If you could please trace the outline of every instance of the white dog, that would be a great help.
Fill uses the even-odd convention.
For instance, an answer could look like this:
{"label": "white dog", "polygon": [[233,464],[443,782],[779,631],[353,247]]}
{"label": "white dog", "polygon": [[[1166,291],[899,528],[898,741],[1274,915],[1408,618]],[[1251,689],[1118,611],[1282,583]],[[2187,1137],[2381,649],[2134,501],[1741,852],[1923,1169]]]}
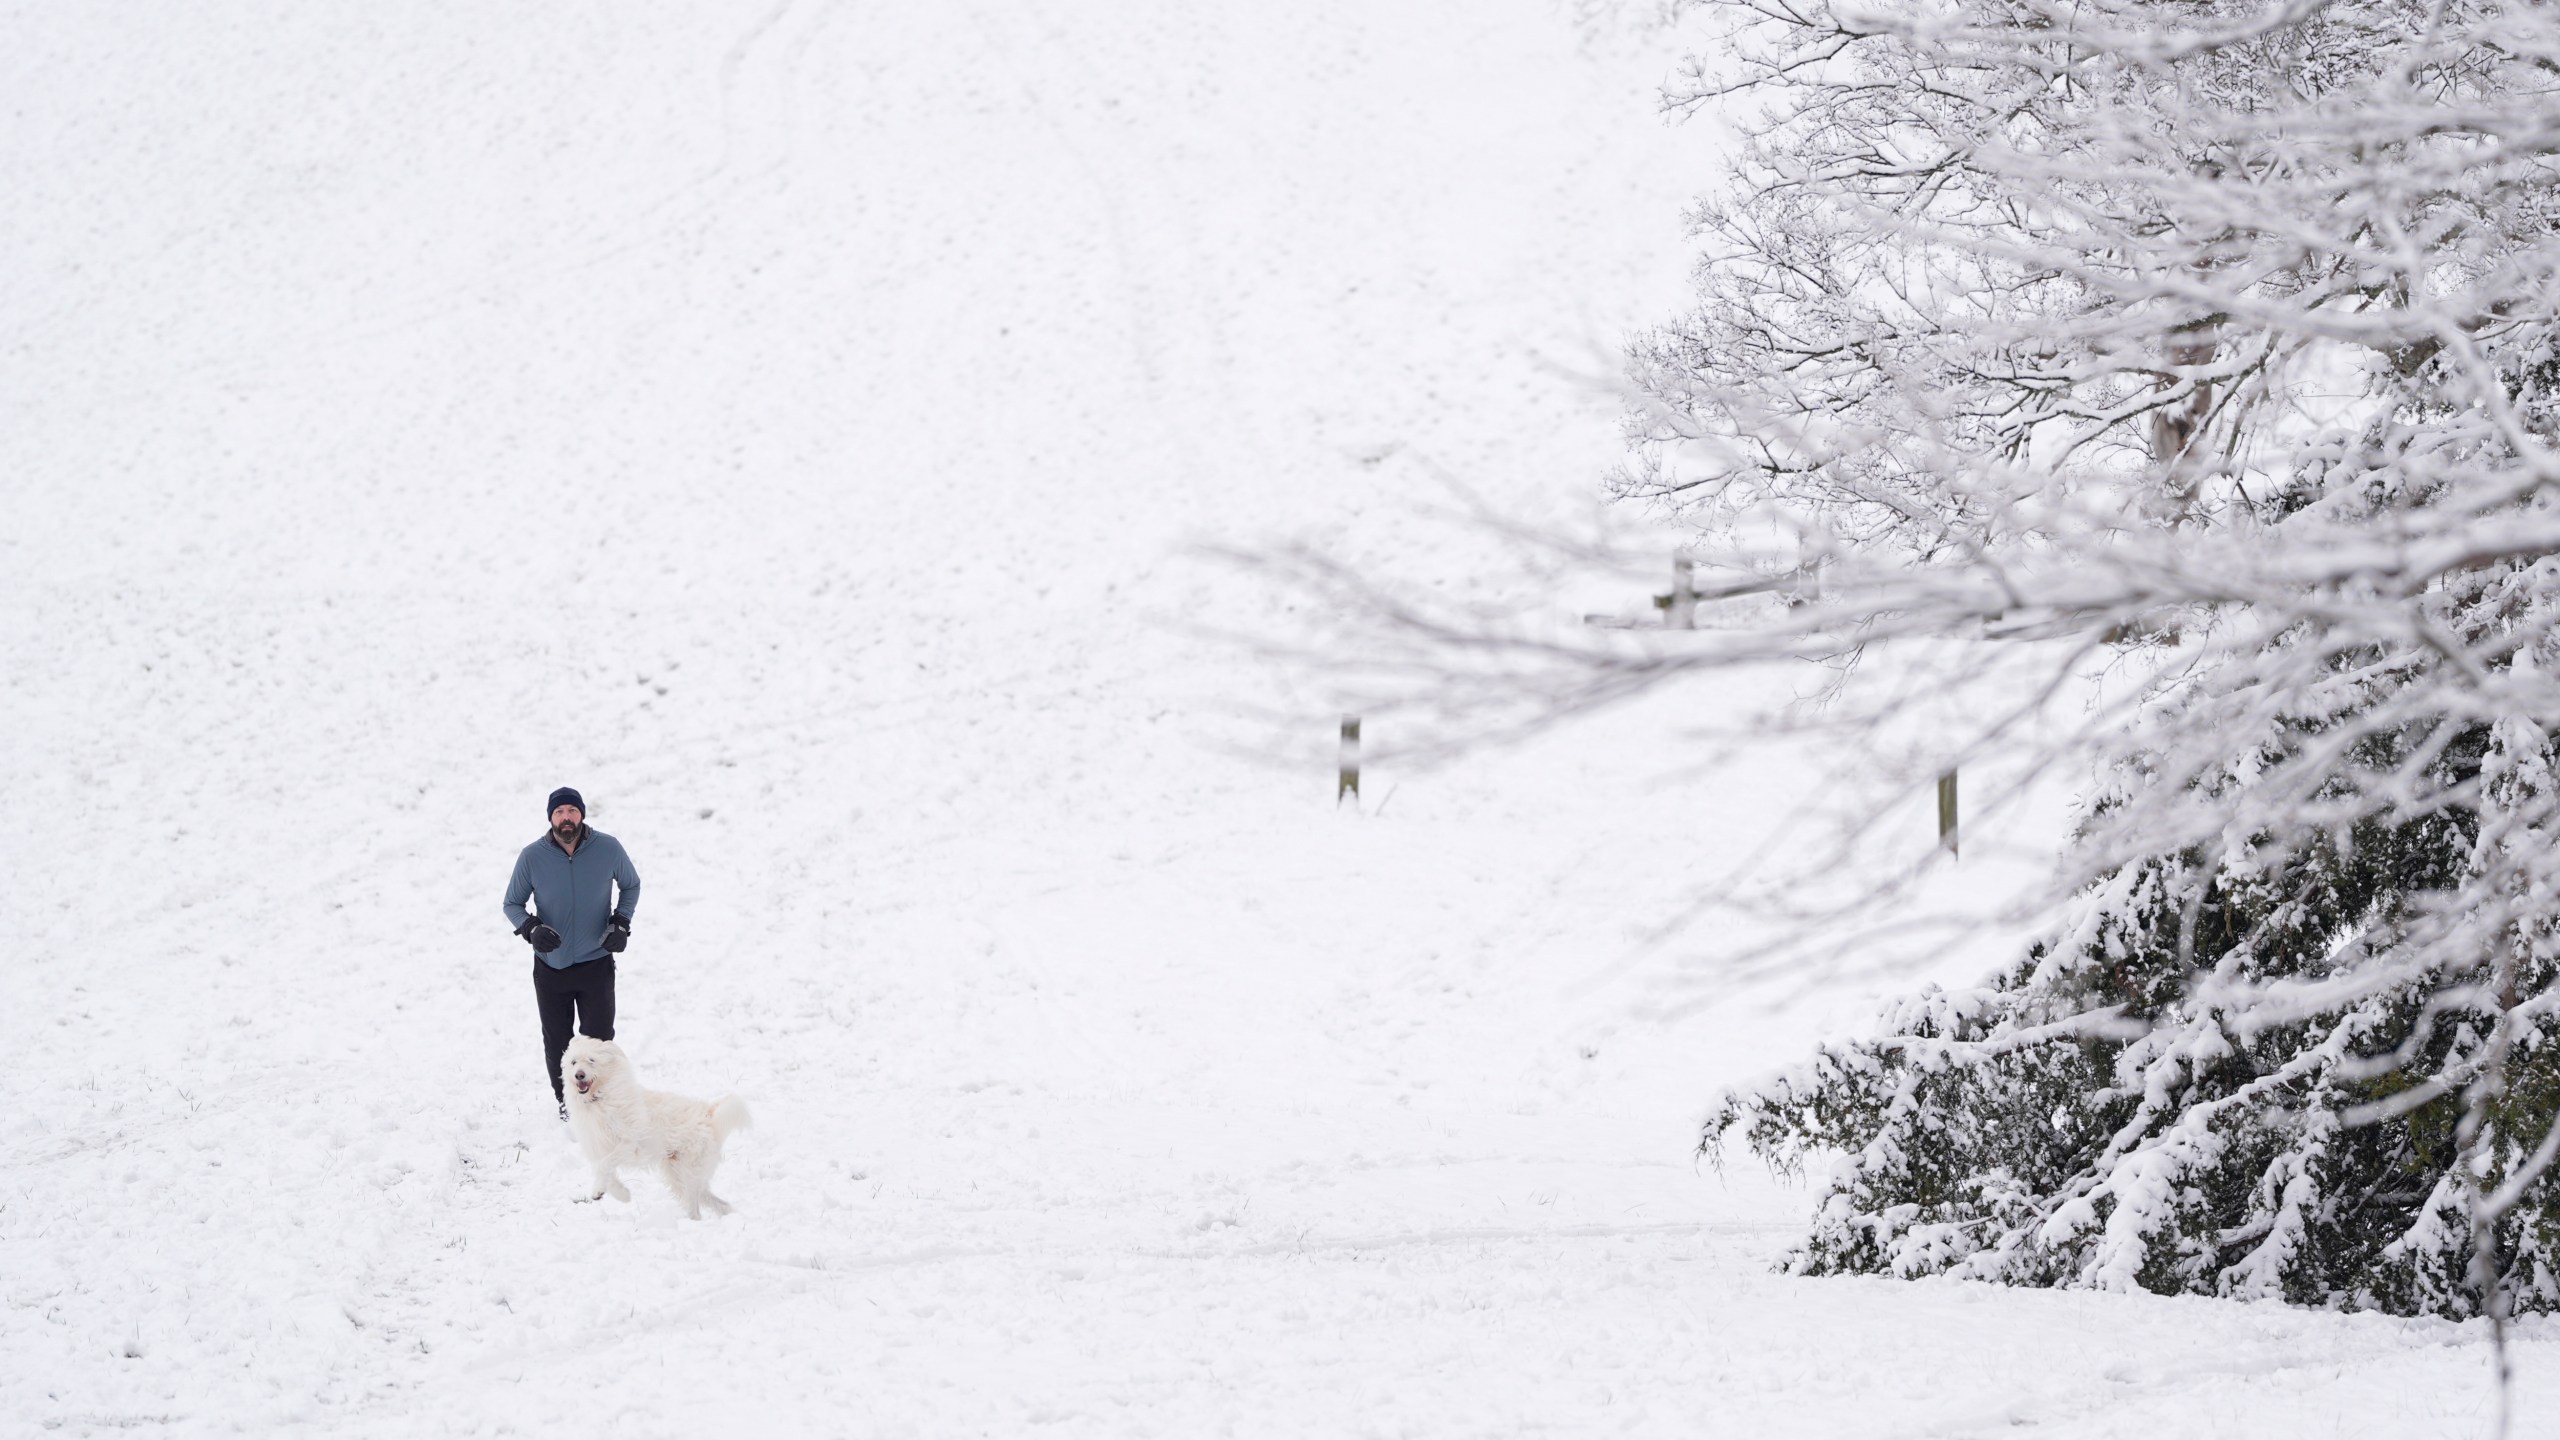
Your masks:
{"label": "white dog", "polygon": [[615,1173],[623,1164],[656,1168],[692,1218],[699,1219],[706,1204],[717,1215],[727,1215],[733,1208],[708,1188],[726,1136],[751,1124],[747,1107],[733,1094],[713,1104],[642,1088],[624,1052],[612,1042],[582,1035],[575,1037],[562,1058],[563,1076],[571,1088],[568,1105],[570,1126],[593,1169],[592,1192],[581,1199],[597,1200],[608,1194],[627,1202],[631,1195]]}

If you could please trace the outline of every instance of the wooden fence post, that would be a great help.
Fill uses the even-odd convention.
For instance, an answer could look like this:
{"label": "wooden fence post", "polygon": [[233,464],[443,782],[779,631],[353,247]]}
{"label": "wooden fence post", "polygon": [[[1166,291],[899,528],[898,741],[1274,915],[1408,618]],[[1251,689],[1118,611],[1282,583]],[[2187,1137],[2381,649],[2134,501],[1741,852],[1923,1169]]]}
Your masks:
{"label": "wooden fence post", "polygon": [[1959,855],[1958,814],[1958,773],[1954,768],[1937,777],[1937,796],[1939,845],[1949,851],[1951,855]]}
{"label": "wooden fence post", "polygon": [[1788,607],[1795,609],[1819,603],[1822,598],[1827,560],[1824,555],[1817,553],[1808,556],[1800,539],[1798,547],[1797,564],[1787,578],[1783,596]]}
{"label": "wooden fence post", "polygon": [[1664,612],[1664,627],[1671,629],[1694,629],[1697,597],[1694,587],[1694,562],[1687,556],[1675,555],[1673,562],[1673,584],[1669,594],[1654,597],[1655,606]]}
{"label": "wooden fence post", "polygon": [[1359,795],[1359,766],[1360,718],[1356,716],[1344,716],[1341,721],[1337,792],[1337,807],[1347,794],[1356,801]]}

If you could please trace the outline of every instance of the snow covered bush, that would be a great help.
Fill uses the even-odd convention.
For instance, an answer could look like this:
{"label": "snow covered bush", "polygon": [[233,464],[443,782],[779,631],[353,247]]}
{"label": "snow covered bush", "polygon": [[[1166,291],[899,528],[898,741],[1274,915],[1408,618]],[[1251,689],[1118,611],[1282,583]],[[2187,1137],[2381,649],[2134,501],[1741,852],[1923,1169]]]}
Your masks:
{"label": "snow covered bush", "polygon": [[[2140,861],[2091,889],[2072,928],[1984,986],[1956,993],[1931,989],[1891,1007],[1873,1036],[1826,1047],[1810,1061],[1719,1103],[1705,1130],[1711,1153],[1736,1122],[1757,1151],[1790,1166],[1831,1151],[1816,1220],[1790,1264],[1800,1272],[1946,1273],[2021,1283],[2180,1291],[2462,1315],[2475,1310],[2473,1217],[2483,1216],[2501,1291],[2524,1308],[2552,1308],[2555,1211],[2540,1175],[2560,1104],[2560,1037],[2547,1018],[2552,974],[2546,924],[2465,966],[2426,959],[2432,914],[2485,875],[2480,814],[2451,807],[2401,823],[2368,819],[2345,836],[2213,860],[2197,852]],[[2514,760],[2473,736],[2447,748],[2445,786],[2479,785]],[[2536,734],[2530,764],[2546,764],[2549,749]]]}

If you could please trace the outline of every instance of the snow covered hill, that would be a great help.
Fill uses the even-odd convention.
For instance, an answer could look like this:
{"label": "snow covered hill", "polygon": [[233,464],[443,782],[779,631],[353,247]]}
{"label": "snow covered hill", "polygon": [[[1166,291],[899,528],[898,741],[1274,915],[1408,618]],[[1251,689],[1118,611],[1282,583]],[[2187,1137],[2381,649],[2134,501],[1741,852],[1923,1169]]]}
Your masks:
{"label": "snow covered hill", "polygon": [[[1538,0],[1373,6],[295,5],[21,7],[0,65],[0,965],[0,1433],[653,1434],[2483,1434],[2491,1405],[2477,1336],[2449,1327],[2176,1301],[1772,1277],[1801,1193],[1692,1166],[1690,1125],[1712,1085],[1786,1054],[1853,997],[1773,1015],[1745,996],[1674,1022],[1643,1019],[1673,953],[1653,925],[1753,850],[1792,798],[1779,770],[1676,787],[1680,716],[1665,706],[1428,774],[1373,770],[1360,810],[1333,804],[1330,715],[1205,629],[1254,619],[1250,588],[1185,547],[1317,528],[1359,555],[1430,570],[1400,516],[1452,476],[1511,505],[1575,507],[1617,455],[1611,404],[1578,377],[1675,296],[1706,143],[1653,114],[1670,38]],[[506,870],[559,783],[579,785],[647,880],[621,988],[621,1036],[652,1084],[754,1103],[723,1178],[737,1216],[693,1225],[646,1179],[630,1205],[571,1206],[579,1169],[545,1093],[525,955],[497,915]],[[2524,1348],[2525,1416],[2560,1414],[2547,1329]]]}

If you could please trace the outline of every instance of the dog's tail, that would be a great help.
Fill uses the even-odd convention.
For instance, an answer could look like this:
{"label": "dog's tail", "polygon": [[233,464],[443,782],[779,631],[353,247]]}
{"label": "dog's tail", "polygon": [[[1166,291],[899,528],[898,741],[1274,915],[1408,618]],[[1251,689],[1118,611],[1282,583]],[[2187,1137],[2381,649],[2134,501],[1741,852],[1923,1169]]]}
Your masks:
{"label": "dog's tail", "polygon": [[732,1094],[716,1102],[712,1108],[712,1121],[716,1135],[724,1139],[735,1131],[751,1128],[752,1118],[742,1098]]}

